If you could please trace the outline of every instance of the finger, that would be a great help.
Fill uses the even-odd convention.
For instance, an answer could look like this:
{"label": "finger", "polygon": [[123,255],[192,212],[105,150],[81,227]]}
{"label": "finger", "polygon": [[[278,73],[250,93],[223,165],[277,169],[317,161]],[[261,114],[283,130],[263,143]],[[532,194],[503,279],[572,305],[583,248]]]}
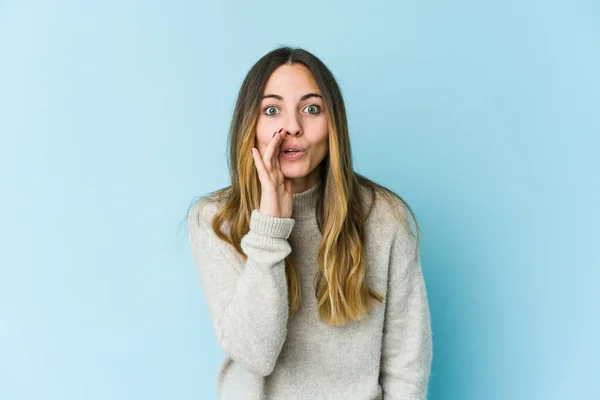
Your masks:
{"label": "finger", "polygon": [[265,182],[266,176],[267,173],[259,151],[255,148],[254,147],[250,150],[252,151],[252,156],[259,175],[259,178],[261,182]]}
{"label": "finger", "polygon": [[281,137],[279,140],[275,149],[274,150],[273,156],[275,164],[275,168],[278,170],[281,170],[280,162],[281,158],[281,150],[283,143],[283,138],[285,137],[285,133],[281,132],[277,135]]}
{"label": "finger", "polygon": [[272,138],[267,147],[263,156],[263,161],[267,170],[272,170],[274,165],[273,158],[273,154],[276,149],[278,152],[278,145],[281,137],[278,133],[283,129],[281,129],[275,133]]}
{"label": "finger", "polygon": [[280,159],[281,153],[281,146],[283,142],[283,140],[280,140],[279,144],[277,147],[275,153],[274,151],[275,169],[277,170],[281,170]]}
{"label": "finger", "polygon": [[272,158],[272,154],[278,140],[278,136],[277,132],[275,132],[272,137],[272,138],[267,146],[263,155],[263,162],[267,170],[270,171],[273,169],[274,163]]}

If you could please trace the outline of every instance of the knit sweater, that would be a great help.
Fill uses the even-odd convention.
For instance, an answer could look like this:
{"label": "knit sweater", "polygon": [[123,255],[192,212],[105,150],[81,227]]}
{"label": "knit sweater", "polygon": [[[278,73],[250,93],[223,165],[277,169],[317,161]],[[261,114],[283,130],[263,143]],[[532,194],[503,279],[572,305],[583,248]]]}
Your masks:
{"label": "knit sweater", "polygon": [[[367,318],[341,327],[333,327],[319,320],[313,280],[317,271],[317,250],[322,236],[318,229],[315,214],[319,183],[304,192],[293,194],[293,213],[291,218],[280,218],[262,214],[258,209],[252,210],[248,233],[242,238],[240,244],[247,257],[247,261],[229,245],[215,235],[210,225],[212,217],[218,209],[216,201],[203,198],[189,210],[188,229],[194,263],[199,274],[201,286],[217,339],[226,354],[218,369],[217,392],[220,400],[263,399],[426,400],[432,355],[432,338],[428,300],[415,236],[394,218],[391,206],[377,194],[373,211],[367,219],[365,235],[366,285],[386,298],[383,303],[371,298],[374,305]],[[302,303],[296,314],[289,319],[288,296],[284,260],[291,253],[301,278]]]}

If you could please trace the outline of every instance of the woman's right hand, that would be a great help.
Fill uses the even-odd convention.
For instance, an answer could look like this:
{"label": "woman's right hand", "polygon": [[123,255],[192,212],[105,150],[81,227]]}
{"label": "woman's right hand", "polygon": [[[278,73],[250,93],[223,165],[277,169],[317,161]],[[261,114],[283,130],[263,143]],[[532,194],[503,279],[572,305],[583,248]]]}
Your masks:
{"label": "woman's right hand", "polygon": [[291,189],[291,179],[286,178],[283,174],[280,164],[280,151],[282,140],[282,128],[273,135],[273,136],[262,156],[256,147],[251,149],[254,162],[258,172],[262,190],[259,211],[263,214],[281,218],[290,218],[292,214],[293,199]]}

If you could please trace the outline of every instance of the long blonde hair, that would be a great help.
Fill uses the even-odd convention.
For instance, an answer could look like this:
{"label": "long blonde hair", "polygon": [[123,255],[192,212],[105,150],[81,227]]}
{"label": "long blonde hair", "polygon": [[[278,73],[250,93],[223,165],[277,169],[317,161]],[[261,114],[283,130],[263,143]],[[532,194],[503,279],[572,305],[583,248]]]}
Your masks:
{"label": "long blonde hair", "polygon": [[[211,197],[223,205],[214,216],[211,223],[214,233],[229,244],[247,260],[240,244],[242,238],[249,230],[249,222],[252,211],[259,208],[261,196],[261,186],[250,151],[251,147],[256,147],[256,126],[259,114],[260,101],[268,79],[275,69],[284,64],[302,63],[310,69],[323,97],[328,122],[329,142],[329,152],[319,166],[321,179],[316,210],[317,223],[322,236],[317,258],[318,271],[315,277],[315,292],[320,320],[332,326],[342,326],[354,320],[362,320],[372,307],[370,297],[382,302],[385,297],[365,286],[365,222],[374,204],[376,192],[381,194],[394,208],[400,221],[412,233],[404,208],[410,212],[415,223],[417,234],[417,251],[420,238],[420,229],[412,209],[399,195],[353,171],[345,106],[339,87],[332,73],[317,57],[305,50],[286,46],[273,50],[262,57],[250,70],[244,80],[239,91],[229,132],[228,144],[231,185],[210,193],[203,197]],[[288,288],[288,305],[291,318],[299,308],[302,299],[299,274],[295,263],[291,255],[285,258],[285,269]],[[362,186],[371,193],[371,208],[366,212],[360,192]],[[225,235],[220,228],[227,222],[230,231]]]}

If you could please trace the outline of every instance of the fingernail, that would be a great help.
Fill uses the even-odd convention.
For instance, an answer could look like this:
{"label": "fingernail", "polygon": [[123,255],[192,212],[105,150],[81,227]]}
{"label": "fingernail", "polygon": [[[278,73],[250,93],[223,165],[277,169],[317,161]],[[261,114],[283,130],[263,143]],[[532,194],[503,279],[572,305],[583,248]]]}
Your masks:
{"label": "fingernail", "polygon": [[277,132],[279,133],[284,129],[282,128]]}
{"label": "fingernail", "polygon": [[275,132],[272,136],[273,137],[279,132]]}

